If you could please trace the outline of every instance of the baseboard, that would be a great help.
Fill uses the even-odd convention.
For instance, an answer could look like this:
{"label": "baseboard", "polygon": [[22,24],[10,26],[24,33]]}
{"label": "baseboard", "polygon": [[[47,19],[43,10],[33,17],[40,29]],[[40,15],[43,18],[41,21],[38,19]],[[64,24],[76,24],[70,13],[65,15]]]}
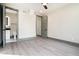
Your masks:
{"label": "baseboard", "polygon": [[17,39],[17,41],[20,40],[18,41],[23,40],[30,40],[34,38],[37,38],[35,37],[29,37],[27,38],[23,38]]}
{"label": "baseboard", "polygon": [[47,37],[47,38],[51,39],[62,42],[75,46],[79,47],[79,43],[72,42],[68,41],[55,38]]}
{"label": "baseboard", "polygon": [[40,35],[35,35],[38,37],[43,37]]}

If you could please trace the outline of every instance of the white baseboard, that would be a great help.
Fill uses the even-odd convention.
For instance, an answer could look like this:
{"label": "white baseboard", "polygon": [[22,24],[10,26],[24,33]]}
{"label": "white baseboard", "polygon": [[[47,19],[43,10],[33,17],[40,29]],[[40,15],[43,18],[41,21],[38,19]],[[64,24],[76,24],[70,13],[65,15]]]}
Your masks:
{"label": "white baseboard", "polygon": [[17,40],[32,40],[33,38],[37,38],[35,37],[30,37],[26,38],[21,38]]}

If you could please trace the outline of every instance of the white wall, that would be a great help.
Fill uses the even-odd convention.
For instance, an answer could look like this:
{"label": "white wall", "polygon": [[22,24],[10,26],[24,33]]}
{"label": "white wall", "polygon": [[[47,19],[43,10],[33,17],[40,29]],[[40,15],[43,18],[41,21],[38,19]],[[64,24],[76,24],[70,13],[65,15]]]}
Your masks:
{"label": "white wall", "polygon": [[36,16],[32,14],[32,16],[28,11],[27,13],[23,13],[23,10],[19,10],[19,38],[23,38],[34,37],[36,36]]}
{"label": "white wall", "polygon": [[79,4],[71,4],[69,5],[64,7],[56,10],[57,11],[53,11],[49,14],[48,15],[48,37],[56,38],[59,39],[73,42],[79,43]]}

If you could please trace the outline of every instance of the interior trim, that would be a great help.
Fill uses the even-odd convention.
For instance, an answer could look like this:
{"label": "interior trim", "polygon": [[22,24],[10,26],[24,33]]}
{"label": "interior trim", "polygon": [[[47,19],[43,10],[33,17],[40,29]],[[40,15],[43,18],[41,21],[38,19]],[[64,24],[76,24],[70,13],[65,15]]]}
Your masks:
{"label": "interior trim", "polygon": [[76,46],[79,47],[79,43],[72,42],[68,41],[55,38],[47,37],[48,39],[52,39],[58,41],[69,44],[70,45]]}

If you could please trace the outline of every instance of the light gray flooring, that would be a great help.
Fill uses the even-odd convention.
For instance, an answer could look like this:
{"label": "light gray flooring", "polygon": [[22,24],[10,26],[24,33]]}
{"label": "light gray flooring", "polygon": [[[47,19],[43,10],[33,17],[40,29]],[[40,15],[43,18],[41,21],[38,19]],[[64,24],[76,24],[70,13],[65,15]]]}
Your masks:
{"label": "light gray flooring", "polygon": [[34,38],[29,38],[28,40],[26,39],[20,40],[14,43],[10,43],[6,44],[6,47],[4,48],[0,48],[0,54],[4,54],[17,55],[31,56],[79,56],[79,47],[68,44],[63,42],[51,39],[44,38],[38,37]]}

